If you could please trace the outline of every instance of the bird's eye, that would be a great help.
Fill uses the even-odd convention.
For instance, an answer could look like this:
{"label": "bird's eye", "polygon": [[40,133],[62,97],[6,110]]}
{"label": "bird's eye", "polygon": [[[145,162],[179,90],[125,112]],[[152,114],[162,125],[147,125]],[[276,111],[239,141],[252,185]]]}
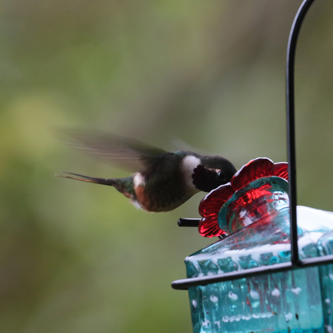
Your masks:
{"label": "bird's eye", "polygon": [[221,172],[223,171],[219,171],[217,174],[218,179],[223,180],[224,180],[225,177],[223,173]]}

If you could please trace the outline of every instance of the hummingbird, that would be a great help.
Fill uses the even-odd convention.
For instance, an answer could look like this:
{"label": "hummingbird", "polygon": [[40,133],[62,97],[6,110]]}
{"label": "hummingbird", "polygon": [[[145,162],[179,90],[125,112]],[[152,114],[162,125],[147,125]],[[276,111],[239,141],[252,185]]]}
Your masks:
{"label": "hummingbird", "polygon": [[123,178],[102,178],[92,177],[70,172],[65,172],[56,176],[87,182],[111,186],[115,188],[126,197],[130,199],[135,206],[149,212],[163,212],[170,211],[178,207],[200,191],[209,192],[217,187],[230,181],[236,170],[233,164],[228,160],[220,156],[206,156],[193,152],[180,150],[171,152],[143,143],[137,140],[112,134],[82,130],[61,130],[57,133],[66,140],[60,139],[65,143],[92,154],[108,159],[126,169],[134,171],[133,175]]}

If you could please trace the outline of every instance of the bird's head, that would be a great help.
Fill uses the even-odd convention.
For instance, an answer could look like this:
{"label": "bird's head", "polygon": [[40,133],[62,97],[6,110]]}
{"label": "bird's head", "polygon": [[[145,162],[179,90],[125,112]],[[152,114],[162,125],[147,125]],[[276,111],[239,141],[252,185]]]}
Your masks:
{"label": "bird's head", "polygon": [[197,189],[205,192],[209,192],[214,189],[221,185],[228,183],[236,172],[236,169],[232,163],[228,160],[222,157],[218,156],[211,156],[213,157],[203,156],[200,163],[193,171],[192,177],[193,183]]}

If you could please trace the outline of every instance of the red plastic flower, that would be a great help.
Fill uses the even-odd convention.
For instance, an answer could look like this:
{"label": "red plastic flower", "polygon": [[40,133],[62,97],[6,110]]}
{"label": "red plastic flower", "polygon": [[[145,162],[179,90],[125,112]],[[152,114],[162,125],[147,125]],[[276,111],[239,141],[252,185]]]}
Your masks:
{"label": "red plastic flower", "polygon": [[284,162],[274,164],[273,161],[267,158],[258,158],[253,160],[252,160],[241,168],[233,177],[229,183],[221,186],[213,190],[202,199],[199,208],[199,212],[202,218],[199,224],[199,232],[202,236],[211,238],[212,237],[218,237],[227,233],[219,228],[218,221],[218,215],[220,210],[224,204],[234,193],[250,183],[251,182],[257,179],[265,177],[275,176],[283,178],[288,181],[288,163]]}

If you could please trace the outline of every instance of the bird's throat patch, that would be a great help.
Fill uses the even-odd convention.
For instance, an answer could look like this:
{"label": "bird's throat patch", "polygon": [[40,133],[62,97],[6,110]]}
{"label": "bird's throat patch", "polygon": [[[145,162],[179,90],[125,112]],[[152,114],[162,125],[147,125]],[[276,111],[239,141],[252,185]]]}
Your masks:
{"label": "bird's throat patch", "polygon": [[194,156],[186,156],[182,161],[181,165],[181,169],[185,180],[186,185],[188,189],[195,189],[195,186],[194,186],[192,177],[193,171],[201,162],[199,158]]}

